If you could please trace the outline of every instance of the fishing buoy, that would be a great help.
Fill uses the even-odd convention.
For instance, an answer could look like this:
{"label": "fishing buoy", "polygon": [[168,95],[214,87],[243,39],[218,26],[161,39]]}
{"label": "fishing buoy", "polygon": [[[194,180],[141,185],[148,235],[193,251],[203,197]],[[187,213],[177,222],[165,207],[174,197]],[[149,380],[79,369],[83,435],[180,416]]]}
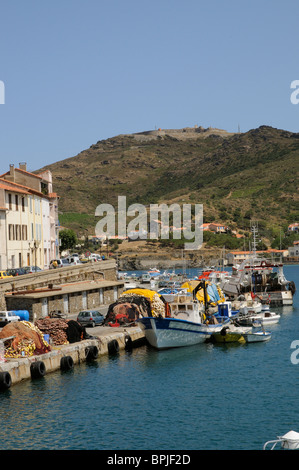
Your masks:
{"label": "fishing buoy", "polygon": [[119,352],[119,345],[117,340],[113,340],[108,343],[108,350],[109,354],[115,354]]}
{"label": "fishing buoy", "polygon": [[61,370],[65,371],[70,370],[72,370],[74,367],[74,362],[72,357],[70,356],[65,356],[61,358],[60,365]]}
{"label": "fishing buoy", "polygon": [[86,359],[86,361],[90,361],[95,360],[98,356],[98,348],[95,346],[90,346],[85,349]]}
{"label": "fishing buoy", "polygon": [[36,361],[31,364],[30,369],[31,377],[32,379],[39,378],[44,376],[46,372],[46,368],[44,362],[40,361]]}
{"label": "fishing buoy", "polygon": [[9,389],[12,383],[12,380],[10,374],[7,372],[1,372],[0,375],[0,389],[1,391]]}

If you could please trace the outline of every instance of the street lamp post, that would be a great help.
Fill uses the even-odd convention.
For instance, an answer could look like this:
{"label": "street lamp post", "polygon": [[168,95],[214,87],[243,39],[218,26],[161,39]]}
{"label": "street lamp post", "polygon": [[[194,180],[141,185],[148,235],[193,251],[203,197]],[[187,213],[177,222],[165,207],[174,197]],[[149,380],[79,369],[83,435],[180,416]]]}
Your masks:
{"label": "street lamp post", "polygon": [[33,252],[34,251],[35,266],[35,270],[36,272],[37,260],[37,250],[40,244],[40,241],[36,240],[32,240],[34,241],[29,241],[29,250],[30,248]]}

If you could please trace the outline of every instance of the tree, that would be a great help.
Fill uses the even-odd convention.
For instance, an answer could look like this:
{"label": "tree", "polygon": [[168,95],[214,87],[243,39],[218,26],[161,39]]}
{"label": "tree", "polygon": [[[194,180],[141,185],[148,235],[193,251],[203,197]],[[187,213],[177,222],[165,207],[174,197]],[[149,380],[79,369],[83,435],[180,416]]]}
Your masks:
{"label": "tree", "polygon": [[64,251],[62,250],[73,248],[77,243],[77,239],[76,235],[74,231],[70,229],[64,229],[59,232],[59,237],[61,241],[60,251]]}

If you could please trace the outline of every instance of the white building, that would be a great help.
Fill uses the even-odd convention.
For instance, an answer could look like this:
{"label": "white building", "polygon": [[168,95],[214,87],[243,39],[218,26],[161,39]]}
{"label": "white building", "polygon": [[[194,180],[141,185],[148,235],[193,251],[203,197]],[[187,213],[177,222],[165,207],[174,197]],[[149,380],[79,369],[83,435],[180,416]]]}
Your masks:
{"label": "white building", "polygon": [[0,269],[3,270],[25,266],[36,265],[43,269],[48,266],[50,259],[56,258],[58,250],[57,234],[58,222],[57,218],[58,208],[58,197],[52,190],[52,177],[49,171],[39,175],[27,172],[26,164],[20,164],[20,168],[14,168],[14,165],[10,165],[10,171],[0,176]]}

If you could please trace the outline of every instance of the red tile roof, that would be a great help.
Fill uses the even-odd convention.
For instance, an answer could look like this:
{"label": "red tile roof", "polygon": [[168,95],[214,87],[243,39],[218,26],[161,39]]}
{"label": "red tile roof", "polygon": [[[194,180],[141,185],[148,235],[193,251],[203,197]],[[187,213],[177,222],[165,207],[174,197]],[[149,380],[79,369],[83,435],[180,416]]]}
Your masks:
{"label": "red tile roof", "polygon": [[[17,171],[27,174],[31,176],[33,176],[39,179],[43,179],[42,177],[38,175],[27,171],[19,168],[14,168],[15,171]],[[7,171],[7,172],[1,175],[0,174],[0,178],[1,178],[6,175],[9,175],[10,173],[10,171]]]}

